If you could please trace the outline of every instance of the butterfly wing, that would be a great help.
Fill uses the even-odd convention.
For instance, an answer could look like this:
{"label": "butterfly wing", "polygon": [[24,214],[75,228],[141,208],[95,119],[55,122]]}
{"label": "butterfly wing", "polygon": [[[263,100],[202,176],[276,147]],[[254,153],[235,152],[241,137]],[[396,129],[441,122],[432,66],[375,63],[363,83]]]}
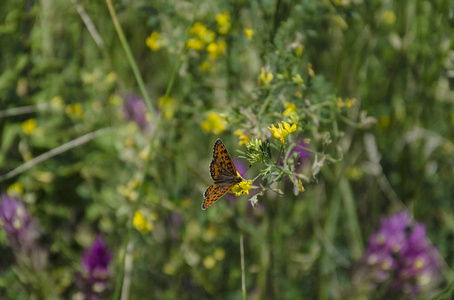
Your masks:
{"label": "butterfly wing", "polygon": [[232,183],[228,184],[226,183],[222,183],[220,184],[216,184],[210,185],[207,189],[204,194],[204,201],[202,205],[202,209],[204,210],[213,204],[232,188],[236,183]]}
{"label": "butterfly wing", "polygon": [[212,178],[215,182],[219,181],[224,183],[226,177],[233,177],[231,176],[237,177],[237,172],[233,162],[225,146],[220,139],[217,139],[214,145],[213,150],[213,158],[210,165],[210,174]]}

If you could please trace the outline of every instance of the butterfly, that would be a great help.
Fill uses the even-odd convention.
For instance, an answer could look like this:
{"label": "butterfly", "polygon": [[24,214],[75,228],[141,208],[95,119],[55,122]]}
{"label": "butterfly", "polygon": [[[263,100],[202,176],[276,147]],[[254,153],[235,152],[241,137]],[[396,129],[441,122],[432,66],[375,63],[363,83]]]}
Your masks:
{"label": "butterfly", "polygon": [[237,173],[235,166],[225,146],[221,140],[217,139],[213,148],[213,157],[210,166],[210,174],[212,179],[214,180],[214,184],[209,186],[204,193],[204,200],[201,208],[204,210],[213,204],[237,184],[243,180]]}

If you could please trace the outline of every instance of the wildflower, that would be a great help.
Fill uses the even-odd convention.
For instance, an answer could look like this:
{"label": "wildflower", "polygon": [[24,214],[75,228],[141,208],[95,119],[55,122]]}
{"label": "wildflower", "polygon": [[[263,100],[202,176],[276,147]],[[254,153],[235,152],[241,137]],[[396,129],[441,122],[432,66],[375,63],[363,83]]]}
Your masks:
{"label": "wildflower", "polygon": [[202,23],[198,22],[197,22],[193,24],[189,30],[189,34],[195,36],[199,37],[201,40],[205,36],[208,30]]}
{"label": "wildflower", "polygon": [[223,55],[227,46],[227,45],[225,41],[220,41],[217,43],[211,43],[207,46],[207,50],[210,59],[215,59]]}
{"label": "wildflower", "polygon": [[75,103],[77,104],[73,104],[67,105],[65,111],[68,116],[74,118],[78,119],[82,119],[83,115],[83,109],[81,104],[79,103]]}
{"label": "wildflower", "polygon": [[126,95],[126,101],[124,102],[123,109],[125,116],[126,120],[130,121],[134,120],[143,131],[149,124],[146,118],[147,109],[144,100],[140,97],[134,94]]}
{"label": "wildflower", "polygon": [[296,74],[296,75],[292,77],[292,81],[297,84],[302,84],[304,81],[303,80],[299,74]]}
{"label": "wildflower", "polygon": [[253,36],[254,32],[252,29],[246,28],[245,27],[244,32],[245,34],[247,39],[250,41],[251,41]]}
{"label": "wildflower", "polygon": [[268,127],[271,133],[275,138],[280,140],[283,145],[285,142],[286,137],[292,132],[296,131],[297,126],[294,123],[291,127],[287,122],[283,121],[281,122],[285,125],[283,127],[281,123],[277,129],[272,123],[271,127]]}
{"label": "wildflower", "polygon": [[288,103],[288,102],[284,104],[286,108],[286,109],[283,113],[284,116],[292,115],[292,114],[296,113],[296,105],[291,103]]}
{"label": "wildflower", "polygon": [[308,72],[309,76],[313,78],[315,75],[315,73],[312,67],[312,65],[310,62],[308,65]]}
{"label": "wildflower", "polygon": [[265,72],[265,68],[262,67],[261,69],[261,73],[259,77],[259,85],[265,85],[265,86],[269,85],[272,81],[274,77],[271,71]]}
{"label": "wildflower", "polygon": [[304,46],[302,45],[298,45],[295,49],[295,54],[298,58],[299,57],[302,55],[304,48]]}
{"label": "wildflower", "polygon": [[203,42],[198,39],[192,38],[191,38],[186,41],[186,45],[187,49],[193,49],[197,51],[203,50],[204,46]]}
{"label": "wildflower", "polygon": [[252,164],[260,162],[261,163],[265,162],[267,158],[271,157],[270,147],[268,142],[264,143],[262,143],[262,141],[258,139],[250,139],[246,145],[248,151],[247,152],[246,157],[248,161]]}
{"label": "wildflower", "polygon": [[11,247],[25,251],[30,251],[36,244],[36,242],[40,234],[37,228],[36,223],[30,216],[23,202],[9,196],[5,193],[2,193],[2,200],[0,204],[0,228],[2,228],[6,231],[9,243]]}
{"label": "wildflower", "polygon": [[204,265],[206,269],[211,269],[215,266],[216,262],[216,261],[213,256],[209,255],[203,259],[203,265]]}
{"label": "wildflower", "polygon": [[302,183],[301,179],[298,179],[298,191],[300,192],[304,192],[305,190]]}
{"label": "wildflower", "polygon": [[91,246],[84,254],[81,261],[82,269],[78,274],[78,285],[83,290],[86,299],[100,299],[105,293],[110,275],[109,267],[112,259],[112,255],[108,250],[106,245],[102,237],[98,236]]}
{"label": "wildflower", "polygon": [[382,219],[379,231],[370,237],[369,244],[364,256],[365,266],[365,271],[369,276],[371,281],[376,284],[383,282],[392,276],[392,290],[404,293],[411,297],[415,297],[421,292],[430,290],[439,279],[440,271],[440,267],[437,250],[429,244],[426,237],[424,224],[412,222],[407,212],[403,211],[392,216],[388,219]]}
{"label": "wildflower", "polygon": [[134,226],[139,232],[144,233],[152,231],[154,226],[153,227],[153,223],[145,217],[143,213],[139,210],[137,210],[133,218],[133,224]]}
{"label": "wildflower", "polygon": [[387,10],[383,13],[382,18],[383,22],[388,25],[391,25],[395,23],[396,17],[395,13],[394,12],[390,10]]}
{"label": "wildflower", "polygon": [[161,39],[160,41],[160,36],[158,32],[152,32],[150,36],[146,39],[146,44],[151,50],[155,52],[161,49],[163,45]]}
{"label": "wildflower", "polygon": [[15,182],[15,183],[9,186],[7,190],[7,194],[10,195],[16,196],[20,196],[22,195],[24,190],[22,184],[19,182]]}
{"label": "wildflower", "polygon": [[199,69],[202,71],[207,72],[211,70],[211,66],[210,62],[205,60],[206,61],[204,61],[199,65]]}
{"label": "wildflower", "polygon": [[54,96],[50,101],[50,105],[52,110],[57,111],[58,111],[62,110],[64,102],[64,99],[60,96]]}
{"label": "wildflower", "polygon": [[106,76],[105,78],[105,82],[108,84],[112,84],[116,82],[118,75],[117,77],[117,73],[113,72],[109,72]]}
{"label": "wildflower", "polygon": [[159,105],[159,107],[163,113],[165,119],[170,119],[173,117],[175,108],[174,102],[172,98],[170,97],[161,96],[158,101]]}
{"label": "wildflower", "polygon": [[209,132],[211,132],[215,134],[218,134],[222,132],[226,129],[226,122],[224,118],[219,114],[211,112],[212,113],[209,113],[206,119],[206,120],[201,123],[201,127],[204,131]]}
{"label": "wildflower", "polygon": [[337,106],[340,108],[345,107],[349,108],[356,104],[356,99],[354,98],[349,98],[344,102],[341,97],[338,97],[337,102]]}
{"label": "wildflower", "polygon": [[239,136],[240,142],[239,141],[239,146],[246,145],[248,141],[249,137],[240,129],[239,129],[235,131],[234,134]]}
{"label": "wildflower", "polygon": [[[244,194],[249,194],[249,190],[251,189],[251,185],[252,181],[250,180],[246,180],[242,179],[244,180],[234,186],[230,191],[230,193],[233,193],[238,197]],[[240,177],[241,177],[239,173],[237,171],[237,176]]]}
{"label": "wildflower", "polygon": [[129,199],[129,201],[134,202],[136,201],[138,197],[138,193],[135,189],[139,186],[139,182],[138,180],[133,178],[134,179],[129,180],[126,186],[126,187],[122,185],[118,187],[118,192]]}
{"label": "wildflower", "polygon": [[27,120],[23,122],[22,123],[22,129],[25,134],[30,136],[31,135],[32,135],[35,130],[37,126],[37,122],[36,118],[32,118]]}
{"label": "wildflower", "polygon": [[298,154],[298,160],[300,164],[310,159],[310,152],[305,149],[306,148],[307,148],[310,146],[306,143],[305,143],[304,139],[300,139],[297,144],[293,152]]}
{"label": "wildflower", "polygon": [[222,248],[216,248],[213,254],[214,258],[219,261],[223,260],[225,257],[225,250]]}
{"label": "wildflower", "polygon": [[230,19],[230,14],[227,12],[216,15],[216,19],[218,24],[219,33],[224,35],[228,33],[229,32],[231,28]]}

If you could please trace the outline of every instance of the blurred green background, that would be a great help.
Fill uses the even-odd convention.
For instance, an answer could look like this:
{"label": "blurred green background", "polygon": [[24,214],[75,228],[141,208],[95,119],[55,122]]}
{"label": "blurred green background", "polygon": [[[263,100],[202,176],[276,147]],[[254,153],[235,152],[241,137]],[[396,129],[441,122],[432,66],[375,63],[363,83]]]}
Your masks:
{"label": "blurred green background", "polygon": [[[439,299],[451,299],[454,261],[454,49],[454,2],[447,0],[383,1],[379,0],[287,1],[113,1],[114,18],[109,12],[107,1],[5,0],[0,11],[0,186],[3,192],[23,201],[41,234],[37,242],[46,254],[43,267],[33,267],[11,244],[7,231],[0,231],[0,297],[7,299],[112,299],[242,299],[241,237],[243,241],[246,299],[425,299],[438,294]],[[362,264],[370,236],[379,229],[381,218],[407,209],[415,221],[425,223],[428,239],[439,250],[441,279],[435,287],[417,296],[391,290],[389,282],[365,293],[359,292],[352,279]],[[238,198],[230,194],[205,211],[201,210],[204,190],[212,183],[209,173],[213,142],[221,137],[239,170],[250,165],[236,150],[247,151],[238,134],[280,145],[267,128],[282,121],[299,124],[297,131],[288,135],[288,147],[304,139],[310,153],[299,169],[287,170],[277,182],[269,183],[279,173],[278,150],[273,148],[271,163],[277,172],[254,181],[255,190]],[[104,280],[107,290],[89,295],[78,282],[82,255],[98,235],[103,237],[113,257]],[[241,176],[250,181],[264,171],[266,164],[256,163]],[[254,209],[248,200],[259,191],[261,184],[266,189]],[[114,23],[120,23],[125,39],[120,39]],[[125,47],[129,48],[138,70],[126,54]],[[297,105],[292,113],[286,113],[288,103]],[[298,178],[306,191],[298,193]]]}

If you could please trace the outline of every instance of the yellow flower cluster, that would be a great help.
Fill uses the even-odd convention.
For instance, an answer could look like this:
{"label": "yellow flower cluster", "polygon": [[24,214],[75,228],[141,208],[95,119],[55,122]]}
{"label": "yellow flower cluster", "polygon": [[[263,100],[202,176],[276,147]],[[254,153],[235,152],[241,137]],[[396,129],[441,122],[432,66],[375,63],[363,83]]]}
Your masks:
{"label": "yellow flower cluster", "polygon": [[23,122],[22,123],[22,129],[25,134],[30,136],[31,135],[32,135],[35,130],[37,126],[37,122],[36,118],[32,118],[27,120]]}
{"label": "yellow flower cluster", "polygon": [[230,31],[231,27],[230,18],[230,14],[227,12],[219,14],[216,17],[216,21],[217,19],[219,33],[224,35],[228,33]]}
{"label": "yellow flower cluster", "polygon": [[66,113],[69,117],[78,119],[82,119],[83,115],[83,109],[81,104],[79,103],[75,103],[77,104],[71,104],[67,105],[65,111]]}
{"label": "yellow flower cluster", "polygon": [[239,136],[240,141],[239,144],[240,146],[245,145],[246,145],[249,139],[249,137],[240,129],[239,129],[235,131],[234,134]]}
{"label": "yellow flower cluster", "polygon": [[[273,136],[277,139],[281,141],[282,144],[286,143],[285,142],[286,137],[292,132],[296,131],[297,126],[294,123],[291,127],[287,122],[283,121],[282,120],[282,124],[281,124],[280,123],[278,128],[276,128],[273,123],[270,128],[269,126],[268,128]],[[284,126],[282,126],[283,123]]]}
{"label": "yellow flower cluster", "polygon": [[[236,197],[238,197],[244,194],[249,194],[249,190],[251,189],[251,185],[252,181],[250,180],[246,180],[242,179],[244,180],[238,184],[235,185],[229,192],[235,194]],[[237,176],[240,177],[241,177],[239,173],[237,171]]]}
{"label": "yellow flower cluster", "polygon": [[210,269],[212,269],[215,265],[217,260],[218,261],[222,261],[225,257],[225,250],[222,248],[216,248],[213,254],[211,255],[206,256],[203,260],[203,264],[205,268]]}
{"label": "yellow flower cluster", "polygon": [[175,105],[173,99],[170,97],[161,96],[158,101],[159,108],[160,108],[162,112],[165,119],[170,119],[173,117],[175,109]]}
{"label": "yellow flower cluster", "polygon": [[117,191],[122,195],[129,199],[128,200],[132,202],[136,201],[138,197],[138,193],[136,190],[136,189],[139,185],[139,181],[136,179],[130,179],[126,186],[124,186],[122,185],[117,188]]}
{"label": "yellow flower cluster", "polygon": [[153,221],[157,220],[157,216],[156,213],[152,212],[137,210],[134,215],[133,220],[133,224],[136,229],[141,233],[145,233],[149,232],[153,230],[154,226],[152,222]]}
{"label": "yellow flower cluster", "polygon": [[345,107],[349,108],[355,105],[356,101],[356,99],[354,98],[348,98],[345,102],[339,97],[337,102],[337,106],[340,108]]}
{"label": "yellow flower cluster", "polygon": [[254,34],[254,31],[253,30],[249,28],[245,28],[244,31],[244,32],[246,36],[247,40],[251,41]]}
{"label": "yellow flower cluster", "polygon": [[218,134],[222,132],[226,129],[226,122],[224,118],[224,117],[219,114],[211,112],[212,113],[209,113],[205,121],[201,123],[201,127],[204,131],[208,132],[211,132],[215,134]]}
{"label": "yellow flower cluster", "polygon": [[269,85],[272,81],[274,77],[272,72],[271,71],[265,72],[265,68],[262,67],[261,69],[261,73],[259,77],[259,85],[265,85],[265,86]]}
{"label": "yellow flower cluster", "polygon": [[163,45],[162,40],[161,42],[160,36],[158,32],[152,32],[150,36],[146,39],[146,45],[153,51],[157,51],[161,49]]}

